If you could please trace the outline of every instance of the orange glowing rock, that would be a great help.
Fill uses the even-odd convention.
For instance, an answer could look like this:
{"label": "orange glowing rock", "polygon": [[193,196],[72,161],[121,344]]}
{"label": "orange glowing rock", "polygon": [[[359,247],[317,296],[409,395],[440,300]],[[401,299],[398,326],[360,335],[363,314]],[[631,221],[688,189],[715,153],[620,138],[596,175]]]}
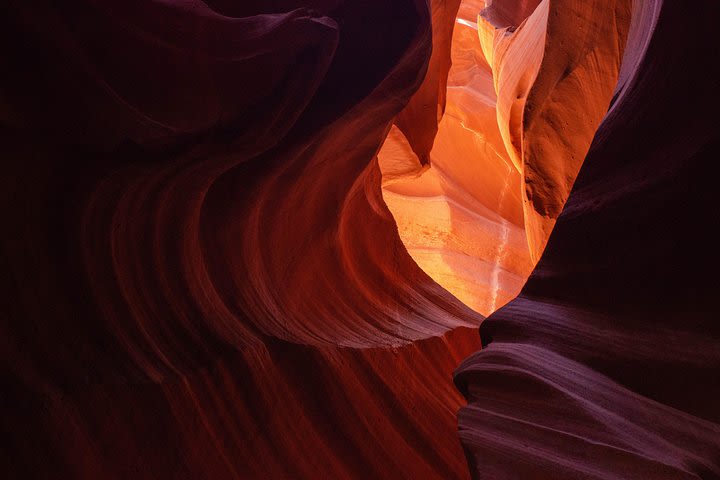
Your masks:
{"label": "orange glowing rock", "polygon": [[420,87],[411,98],[408,104],[396,118],[395,123],[409,140],[409,144],[423,165],[429,161],[429,155],[446,105],[446,88],[450,66],[450,53],[453,40],[453,27],[461,1],[457,0],[430,1],[432,28],[432,51],[425,76]]}
{"label": "orange glowing rock", "polygon": [[[413,101],[399,116],[378,156],[383,176],[383,196],[395,218],[400,236],[414,260],[437,282],[474,309],[487,316],[517,294],[540,255],[571,188],[596,129],[608,107],[617,79],[629,22],[629,2],[553,2],[536,0],[509,2],[462,1],[453,34],[445,106],[437,95],[438,127],[431,149],[427,155],[427,134],[421,138],[407,124],[415,117],[422,126],[429,117],[420,115]],[[420,91],[430,90],[438,84],[437,75],[426,80]],[[593,18],[594,7],[610,13]],[[439,57],[444,50],[433,57],[436,65],[446,65]],[[431,97],[424,95],[425,107]]]}
{"label": "orange glowing rock", "polygon": [[412,142],[397,127],[391,130],[378,156],[383,176],[383,196],[398,225],[398,231],[411,256],[433,279],[475,310],[487,315],[516,295],[532,268],[524,232],[520,174],[507,153],[497,119],[495,90],[492,71],[483,54],[478,37],[476,15],[484,6],[484,2],[463,2],[456,20],[451,52],[452,66],[449,72],[445,112],[438,124],[438,131],[429,155],[430,165],[423,168],[419,157],[413,154]]}
{"label": "orange glowing rock", "polygon": [[532,258],[537,261],[544,248],[552,228],[566,201],[598,126],[608,109],[617,82],[629,27],[632,1],[626,0],[597,0],[580,2],[572,0],[544,0],[539,8],[549,8],[543,60],[534,83],[528,95],[523,118],[523,193],[525,205],[525,226]]}

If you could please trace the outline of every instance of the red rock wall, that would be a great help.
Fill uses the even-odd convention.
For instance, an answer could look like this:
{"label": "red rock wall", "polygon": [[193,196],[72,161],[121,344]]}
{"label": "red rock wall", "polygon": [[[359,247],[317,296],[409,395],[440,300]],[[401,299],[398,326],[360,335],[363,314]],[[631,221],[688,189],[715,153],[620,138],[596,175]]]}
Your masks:
{"label": "red rock wall", "polygon": [[[6,478],[699,478],[720,477],[717,374],[720,366],[714,288],[712,157],[720,142],[717,134],[713,36],[717,7],[710,1],[688,5],[648,0],[628,2],[466,2],[297,0],[160,2],[73,0],[62,5],[36,0],[3,5],[0,49],[7,66],[0,84],[0,149],[3,158],[2,195],[0,364],[2,369],[0,470]],[[430,239],[447,250],[440,255],[472,309],[445,290],[436,271],[421,269],[412,250]],[[539,255],[589,146],[591,150],[546,250],[521,295],[484,322],[478,337],[482,309],[468,300],[482,298],[488,313],[513,296]],[[429,194],[449,197],[453,211],[438,207],[425,225],[399,202]],[[522,63],[507,52],[528,53],[525,34],[538,55]],[[521,66],[504,82],[501,65]],[[464,253],[481,261],[451,262]],[[510,95],[520,83],[527,100]]]}
{"label": "red rock wall", "polygon": [[423,2],[316,3],[314,12],[283,1],[271,4],[110,2],[75,1],[62,8],[43,2],[12,3],[2,21],[11,68],[3,81],[2,152],[7,165],[2,181],[3,240],[2,429],[7,442],[0,461],[4,478],[315,478],[466,477],[467,469],[456,432],[456,416],[462,398],[452,385],[452,369],[480,344],[475,327],[482,318],[448,294],[416,266],[403,247],[381,195],[379,167],[373,159],[392,121],[422,83],[432,49],[430,8]]}

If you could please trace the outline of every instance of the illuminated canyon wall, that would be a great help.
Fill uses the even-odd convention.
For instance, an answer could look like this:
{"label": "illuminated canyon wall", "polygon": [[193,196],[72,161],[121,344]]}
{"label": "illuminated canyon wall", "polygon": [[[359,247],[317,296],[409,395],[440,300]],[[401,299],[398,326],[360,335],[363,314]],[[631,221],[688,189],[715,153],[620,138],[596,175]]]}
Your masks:
{"label": "illuminated canyon wall", "polygon": [[[437,110],[429,110],[438,128],[427,154],[420,153],[413,136],[405,136],[402,122],[392,127],[378,155],[383,178],[383,196],[398,225],[399,234],[410,254],[420,267],[455,296],[482,314],[487,315],[516,295],[530,272],[532,265],[525,237],[521,193],[521,175],[508,156],[499,131],[496,110],[497,96],[493,80],[493,72],[484,57],[480,46],[477,17],[485,2],[463,2],[456,17],[451,50],[447,56],[452,61],[447,80],[446,94]],[[414,102],[427,100],[416,94],[401,115],[416,114]]]}
{"label": "illuminated canyon wall", "polygon": [[711,478],[720,476],[717,408],[720,336],[710,287],[712,247],[704,226],[712,219],[712,176],[704,174],[717,144],[715,78],[704,69],[718,56],[710,41],[718,8],[709,1],[686,7],[657,0],[533,1],[213,1],[75,0],[63,4],[33,0],[3,6],[1,50],[8,66],[0,83],[2,175],[2,397],[0,470],[5,478]]}
{"label": "illuminated canyon wall", "polygon": [[[564,2],[548,1],[523,2],[462,1],[451,44],[446,96],[427,98],[422,88],[412,99],[389,134],[378,156],[384,177],[383,196],[397,222],[401,238],[418,265],[463,302],[486,316],[517,295],[541,252],[566,199],[598,125],[607,110],[616,84],[630,21],[631,1]],[[437,117],[437,130],[433,143],[415,133],[404,134],[408,118]],[[437,60],[446,44],[438,42],[441,48],[434,51],[430,67],[439,72],[448,71],[448,62]],[[424,117],[416,104],[438,105],[437,113],[428,107]],[[434,77],[426,77],[425,84],[438,83]]]}

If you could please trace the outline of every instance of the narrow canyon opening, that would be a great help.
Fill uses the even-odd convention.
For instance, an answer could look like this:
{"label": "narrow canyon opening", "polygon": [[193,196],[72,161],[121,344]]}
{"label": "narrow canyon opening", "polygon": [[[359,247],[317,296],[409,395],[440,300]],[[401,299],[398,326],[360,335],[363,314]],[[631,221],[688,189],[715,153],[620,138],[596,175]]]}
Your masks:
{"label": "narrow canyon opening", "polygon": [[[377,157],[381,171],[383,197],[397,224],[399,235],[412,258],[431,278],[472,309],[487,316],[517,296],[538,260],[567,197],[614,89],[622,54],[621,47],[603,44],[596,36],[612,31],[613,36],[624,40],[623,22],[614,25],[595,22],[591,8],[534,0],[498,1],[467,0],[455,2],[433,2],[433,51],[424,83],[393,124]],[[570,18],[581,19],[591,27],[579,35],[562,24]],[[587,68],[592,57],[605,62],[606,68]],[[579,84],[583,77],[591,76],[591,92]],[[553,95],[552,88],[565,92],[564,96]],[[625,11],[618,15],[627,20]]]}
{"label": "narrow canyon opening", "polygon": [[[511,158],[499,128],[498,97],[491,64],[492,44],[484,53],[480,38],[488,20],[477,14],[486,8],[485,1],[465,0],[460,5],[454,22],[449,52],[439,50],[437,41],[430,68],[442,68],[446,65],[437,58],[449,54],[450,59],[445,104],[437,107],[437,131],[425,164],[398,125],[393,125],[378,156],[383,178],[383,197],[397,223],[399,234],[410,255],[429,276],[468,306],[487,316],[518,294],[533,266],[525,234],[521,190],[521,171]],[[537,72],[535,64],[521,66]],[[519,25],[508,23],[514,29]]]}

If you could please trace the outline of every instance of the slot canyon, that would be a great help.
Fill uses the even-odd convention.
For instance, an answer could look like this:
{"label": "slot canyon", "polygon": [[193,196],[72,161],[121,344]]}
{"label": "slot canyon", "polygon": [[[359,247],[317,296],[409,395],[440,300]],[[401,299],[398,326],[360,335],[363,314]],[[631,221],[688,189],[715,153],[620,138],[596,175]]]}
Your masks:
{"label": "slot canyon", "polygon": [[549,479],[720,479],[720,319],[713,164],[720,147],[720,44],[715,37],[720,5],[716,0],[247,0],[9,0],[1,6],[3,70],[0,93],[2,261],[0,474],[7,479]]}

